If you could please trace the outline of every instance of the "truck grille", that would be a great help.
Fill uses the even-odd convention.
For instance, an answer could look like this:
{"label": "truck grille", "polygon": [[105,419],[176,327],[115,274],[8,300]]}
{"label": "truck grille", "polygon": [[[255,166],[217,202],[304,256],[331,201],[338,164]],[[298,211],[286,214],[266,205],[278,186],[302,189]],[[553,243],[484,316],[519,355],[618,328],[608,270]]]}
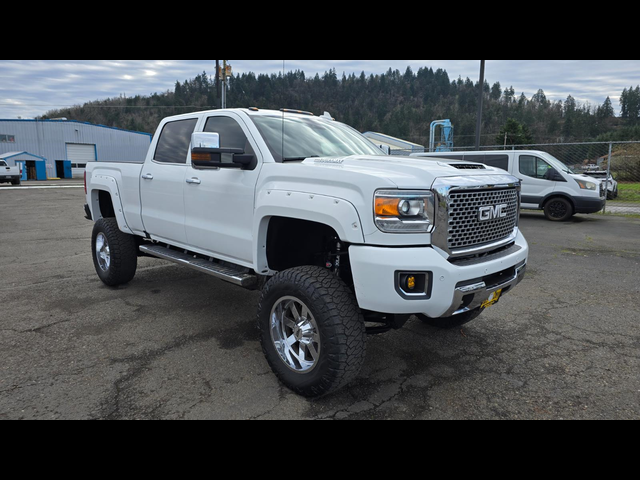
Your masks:
{"label": "truck grille", "polygon": [[497,241],[512,235],[518,221],[519,201],[517,188],[506,188],[504,189],[469,191],[453,191],[449,192],[448,211],[448,228],[447,243],[450,251],[457,249],[466,248]]}

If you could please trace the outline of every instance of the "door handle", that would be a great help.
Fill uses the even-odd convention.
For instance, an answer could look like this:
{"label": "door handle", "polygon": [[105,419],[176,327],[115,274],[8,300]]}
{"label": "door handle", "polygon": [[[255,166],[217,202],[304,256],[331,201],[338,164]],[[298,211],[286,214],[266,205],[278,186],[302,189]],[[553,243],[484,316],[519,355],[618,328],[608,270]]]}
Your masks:
{"label": "door handle", "polygon": [[153,175],[149,174],[145,174],[140,178],[147,180],[152,180],[154,178]]}
{"label": "door handle", "polygon": [[193,177],[194,178],[186,179],[186,183],[191,184],[201,184],[201,183],[200,179]]}

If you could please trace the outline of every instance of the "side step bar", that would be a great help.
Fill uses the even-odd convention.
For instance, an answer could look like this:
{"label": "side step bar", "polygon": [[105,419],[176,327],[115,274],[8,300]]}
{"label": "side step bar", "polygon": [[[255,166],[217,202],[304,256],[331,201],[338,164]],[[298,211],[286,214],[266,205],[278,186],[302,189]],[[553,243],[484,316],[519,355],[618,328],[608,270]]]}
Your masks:
{"label": "side step bar", "polygon": [[183,265],[226,281],[245,288],[251,288],[257,285],[257,275],[245,272],[242,267],[234,268],[230,266],[224,265],[185,253],[183,251],[175,250],[159,245],[140,245],[140,251],[146,254],[170,261],[177,264]]}

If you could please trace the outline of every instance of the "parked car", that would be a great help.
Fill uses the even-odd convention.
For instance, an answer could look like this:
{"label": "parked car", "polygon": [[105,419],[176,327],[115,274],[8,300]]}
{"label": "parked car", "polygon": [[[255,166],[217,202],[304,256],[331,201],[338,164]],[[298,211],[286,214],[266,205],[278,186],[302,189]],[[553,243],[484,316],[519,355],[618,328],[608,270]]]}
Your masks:
{"label": "parked car", "polygon": [[449,153],[416,153],[411,156],[429,158],[433,160],[449,161],[453,160],[477,164],[468,168],[482,168],[488,166],[499,168],[518,178],[522,183],[521,208],[543,210],[547,219],[554,221],[565,221],[577,213],[596,213],[604,207],[606,188],[602,182],[588,175],[575,173],[562,162],[546,152],[531,150],[522,150],[506,151],[498,150],[496,151],[476,151]]}
{"label": "parked car", "polygon": [[14,185],[20,185],[22,176],[22,169],[20,166],[10,167],[7,164],[4,160],[0,160],[0,183],[10,183]]}
{"label": "parked car", "polygon": [[618,183],[613,176],[613,175],[605,170],[591,170],[587,172],[588,176],[595,178],[606,184],[607,192],[607,199],[614,199],[618,197]]}
{"label": "parked car", "polygon": [[400,327],[415,313],[427,324],[447,328],[471,321],[515,287],[524,275],[529,248],[518,227],[520,181],[499,169],[469,170],[414,158],[389,156],[357,131],[326,116],[319,117],[303,112],[273,111],[248,108],[191,113],[162,120],[143,163],[89,162],[86,167],[86,216],[95,221],[91,243],[95,269],[102,282],[111,287],[133,280],[139,255],[159,257],[249,289],[262,289],[257,312],[263,350],[272,370],[285,385],[301,395],[316,396],[338,389],[356,377],[364,360],[366,334]]}

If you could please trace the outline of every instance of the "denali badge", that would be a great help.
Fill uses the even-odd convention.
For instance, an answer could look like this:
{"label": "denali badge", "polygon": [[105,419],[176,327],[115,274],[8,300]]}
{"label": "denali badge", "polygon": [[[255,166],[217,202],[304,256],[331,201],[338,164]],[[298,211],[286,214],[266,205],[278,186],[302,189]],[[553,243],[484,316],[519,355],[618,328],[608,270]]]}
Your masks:
{"label": "denali badge", "polygon": [[503,218],[507,216],[507,212],[508,204],[499,204],[501,205],[479,207],[478,220],[481,221],[487,221],[492,219]]}

